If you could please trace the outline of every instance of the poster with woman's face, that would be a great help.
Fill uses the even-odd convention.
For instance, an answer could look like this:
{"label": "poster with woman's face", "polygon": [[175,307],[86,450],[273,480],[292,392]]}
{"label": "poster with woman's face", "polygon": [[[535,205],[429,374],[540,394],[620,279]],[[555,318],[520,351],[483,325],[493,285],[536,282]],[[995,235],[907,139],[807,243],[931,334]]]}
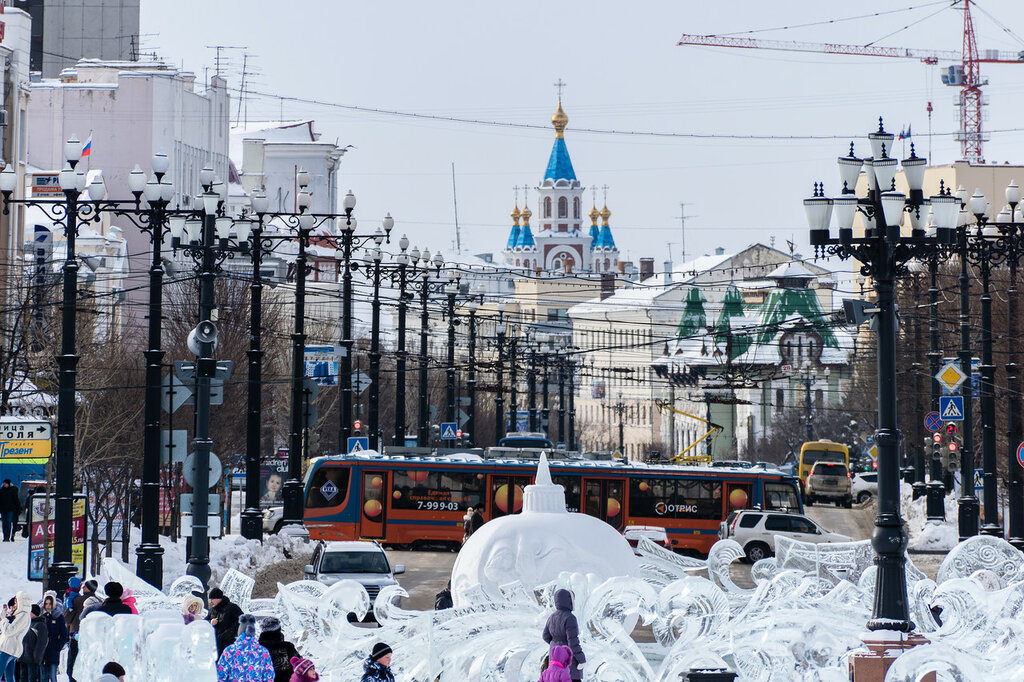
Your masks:
{"label": "poster with woman's face", "polygon": [[288,473],[288,458],[282,456],[264,457],[261,466],[261,492],[260,505],[262,509],[283,505],[283,485]]}

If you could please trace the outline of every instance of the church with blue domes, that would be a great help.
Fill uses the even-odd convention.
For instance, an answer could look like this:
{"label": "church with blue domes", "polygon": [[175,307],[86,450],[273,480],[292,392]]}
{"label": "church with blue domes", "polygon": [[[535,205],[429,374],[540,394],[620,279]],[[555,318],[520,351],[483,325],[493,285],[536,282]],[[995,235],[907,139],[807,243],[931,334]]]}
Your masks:
{"label": "church with blue domes", "polygon": [[551,120],[556,135],[542,183],[535,188],[537,213],[535,226],[530,226],[534,214],[529,208],[529,196],[524,197],[524,207],[520,210],[517,200],[511,215],[513,223],[504,253],[505,266],[526,270],[563,273],[582,272],[618,272],[619,254],[609,224],[611,214],[606,205],[599,211],[594,204],[588,215],[591,224],[585,227],[582,203],[584,188],[576,176],[564,137],[568,120],[559,98],[558,108]]}

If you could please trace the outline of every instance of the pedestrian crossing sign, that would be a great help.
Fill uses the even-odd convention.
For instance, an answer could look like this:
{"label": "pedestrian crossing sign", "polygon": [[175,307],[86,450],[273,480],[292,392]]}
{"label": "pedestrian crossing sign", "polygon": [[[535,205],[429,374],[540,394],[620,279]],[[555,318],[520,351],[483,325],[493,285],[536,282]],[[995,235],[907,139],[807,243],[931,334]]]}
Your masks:
{"label": "pedestrian crossing sign", "polygon": [[362,437],[349,437],[347,442],[348,448],[348,452],[351,453],[363,452],[369,449],[369,438],[364,436]]}
{"label": "pedestrian crossing sign", "polygon": [[453,422],[442,422],[440,431],[441,431],[441,439],[456,439],[458,427],[457,423]]}
{"label": "pedestrian crossing sign", "polygon": [[940,416],[943,421],[964,421],[964,400],[963,396],[943,396],[939,398],[939,412]]}

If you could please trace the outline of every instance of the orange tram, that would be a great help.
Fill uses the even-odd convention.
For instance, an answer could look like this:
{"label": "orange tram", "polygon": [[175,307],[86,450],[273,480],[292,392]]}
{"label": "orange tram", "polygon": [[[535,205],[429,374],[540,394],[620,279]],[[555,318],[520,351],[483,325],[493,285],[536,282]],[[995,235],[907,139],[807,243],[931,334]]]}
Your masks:
{"label": "orange tram", "polygon": [[[304,524],[312,538],[327,540],[376,539],[385,544],[460,543],[463,537],[463,517],[468,507],[480,508],[486,521],[521,510],[523,488],[533,482],[537,460],[489,460],[473,456],[415,457],[368,455],[336,455],[312,459],[304,483]],[[717,539],[719,525],[731,511],[748,508],[802,511],[797,478],[774,470],[643,464],[617,461],[553,460],[549,461],[553,482],[564,486],[567,510],[599,517],[620,531],[631,525],[664,526],[676,551],[706,553]]]}

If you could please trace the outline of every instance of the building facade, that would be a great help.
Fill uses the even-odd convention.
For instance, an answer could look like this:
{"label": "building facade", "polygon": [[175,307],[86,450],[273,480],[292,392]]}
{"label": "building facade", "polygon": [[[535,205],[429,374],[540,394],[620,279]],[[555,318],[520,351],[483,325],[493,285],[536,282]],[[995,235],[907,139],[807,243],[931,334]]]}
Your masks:
{"label": "building facade", "polygon": [[133,61],[139,58],[140,0],[16,0],[16,6],[27,11],[32,16],[31,57],[31,70],[42,73],[43,78],[56,78],[64,68],[71,67],[81,58],[123,61]]}

